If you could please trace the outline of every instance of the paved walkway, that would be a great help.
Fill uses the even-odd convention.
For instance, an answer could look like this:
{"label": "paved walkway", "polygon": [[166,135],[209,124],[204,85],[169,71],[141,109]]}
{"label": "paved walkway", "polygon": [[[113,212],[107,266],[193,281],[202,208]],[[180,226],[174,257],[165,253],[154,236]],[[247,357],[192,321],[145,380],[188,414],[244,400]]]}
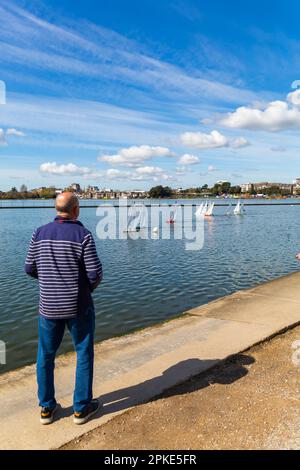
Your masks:
{"label": "paved walkway", "polygon": [[73,354],[62,356],[57,359],[56,376],[57,399],[63,406],[57,421],[50,426],[41,426],[39,422],[39,414],[36,401],[35,367],[31,366],[0,376],[0,449],[47,449],[56,448],[108,421],[113,417],[136,405],[144,402],[168,389],[209,368],[231,355],[241,352],[286,328],[300,323],[300,273],[296,273],[251,289],[242,291],[189,311],[182,317],[159,326],[146,329],[134,334],[106,341],[96,345],[94,393],[95,397],[100,397],[104,410],[90,422],[82,426],[73,425],[71,408],[74,377],[75,358]]}
{"label": "paved walkway", "polygon": [[165,391],[159,398],[136,407],[63,446],[61,450],[182,450],[200,449],[205,450],[255,450],[300,449],[300,372],[299,355],[292,346],[300,340],[300,326],[297,326],[228,359],[215,367]]}

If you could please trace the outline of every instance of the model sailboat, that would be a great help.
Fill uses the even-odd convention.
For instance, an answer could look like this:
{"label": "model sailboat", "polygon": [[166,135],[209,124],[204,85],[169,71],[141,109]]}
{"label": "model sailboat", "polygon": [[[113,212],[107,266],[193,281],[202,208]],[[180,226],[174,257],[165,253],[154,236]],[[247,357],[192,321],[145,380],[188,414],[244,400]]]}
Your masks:
{"label": "model sailboat", "polygon": [[195,214],[196,218],[199,218],[203,216],[203,212],[204,204],[203,201],[197,210],[196,210]]}
{"label": "model sailboat", "polygon": [[213,211],[215,203],[206,201],[205,204],[203,202],[196,211],[195,216],[199,218],[205,216],[205,217],[209,217],[213,215]]}
{"label": "model sailboat", "polygon": [[138,232],[143,228],[145,228],[146,224],[146,212],[145,214],[146,209],[144,205],[143,204],[139,205],[134,205],[129,207],[128,214],[130,220],[128,226],[128,230],[125,231],[130,232]]}
{"label": "model sailboat", "polygon": [[174,224],[176,222],[177,210],[177,203],[176,203],[171,212],[170,217],[167,221],[167,223],[172,224]]}
{"label": "model sailboat", "polygon": [[205,215],[207,217],[213,216],[213,211],[215,203],[213,202],[209,203],[209,204],[206,210]]}
{"label": "model sailboat", "polygon": [[225,215],[227,216],[231,216],[233,214],[232,207],[232,202],[230,202],[230,204],[227,210],[226,211]]}
{"label": "model sailboat", "polygon": [[242,202],[239,200],[235,208],[233,213],[235,214],[233,215],[243,215],[244,213],[244,205],[240,203]]}

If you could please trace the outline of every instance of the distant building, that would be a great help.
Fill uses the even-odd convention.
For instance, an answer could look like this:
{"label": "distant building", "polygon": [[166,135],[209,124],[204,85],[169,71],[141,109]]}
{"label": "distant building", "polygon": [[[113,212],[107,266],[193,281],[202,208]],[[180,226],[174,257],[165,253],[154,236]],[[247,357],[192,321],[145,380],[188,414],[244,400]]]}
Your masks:
{"label": "distant building", "polygon": [[130,197],[135,198],[141,198],[145,197],[147,193],[145,192],[147,191],[141,190],[135,190],[130,192]]}
{"label": "distant building", "polygon": [[44,187],[38,187],[40,188],[35,188],[31,190],[39,194],[46,190],[48,188]]}
{"label": "distant building", "polygon": [[278,185],[274,183],[264,182],[260,182],[258,183],[253,183],[253,189],[257,192],[266,189],[275,185],[276,186]]}
{"label": "distant building", "polygon": [[255,191],[258,191],[270,188],[275,187],[279,188],[280,190],[284,190],[292,192],[293,188],[293,185],[291,184],[282,183],[274,182],[265,182],[261,183],[254,183],[253,185],[253,189],[254,187]]}
{"label": "distant building", "polygon": [[279,189],[283,190],[290,193],[293,193],[293,186],[294,188],[293,184],[285,183],[280,183],[279,185]]}
{"label": "distant building", "polygon": [[241,185],[241,192],[244,193],[248,193],[252,191],[253,189],[253,184],[251,183],[246,183]]}
{"label": "distant building", "polygon": [[97,186],[91,186],[89,185],[86,189],[86,191],[91,192],[97,192],[99,191],[99,187]]}
{"label": "distant building", "polygon": [[300,178],[296,178],[293,182],[294,187],[293,188],[293,194],[298,194],[300,191]]}
{"label": "distant building", "polygon": [[[285,191],[291,193],[293,192],[293,184],[288,183],[270,182],[259,182],[257,183],[249,183],[243,184],[241,185],[241,189],[242,193],[247,193],[252,191],[253,189],[256,193],[260,193],[263,194],[266,189],[273,188],[277,188],[281,190],[281,191]],[[299,187],[300,189],[300,184]]]}
{"label": "distant building", "polygon": [[76,183],[72,183],[71,186],[71,187],[75,192],[80,193],[81,191],[81,189],[80,184]]}

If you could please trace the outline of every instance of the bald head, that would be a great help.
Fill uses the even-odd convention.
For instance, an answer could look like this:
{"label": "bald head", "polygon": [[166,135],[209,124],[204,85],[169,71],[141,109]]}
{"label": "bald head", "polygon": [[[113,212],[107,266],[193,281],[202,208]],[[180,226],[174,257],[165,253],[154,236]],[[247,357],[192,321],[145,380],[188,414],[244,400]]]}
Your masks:
{"label": "bald head", "polygon": [[67,191],[60,194],[56,197],[56,208],[58,215],[69,218],[73,219],[77,219],[77,218],[79,214],[79,202],[77,197],[71,192]]}

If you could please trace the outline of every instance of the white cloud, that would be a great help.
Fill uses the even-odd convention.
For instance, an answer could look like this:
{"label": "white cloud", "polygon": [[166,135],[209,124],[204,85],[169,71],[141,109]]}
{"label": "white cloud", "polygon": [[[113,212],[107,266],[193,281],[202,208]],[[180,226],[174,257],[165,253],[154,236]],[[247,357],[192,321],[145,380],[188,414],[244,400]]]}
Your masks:
{"label": "white cloud", "polygon": [[[187,132],[181,135],[181,140],[184,145],[201,149],[219,148],[223,147],[240,148],[250,145],[250,143],[243,137],[238,137],[234,139],[230,140],[227,137],[216,130],[214,130],[208,134],[200,132]],[[179,163],[185,164],[184,160]],[[197,158],[196,156],[192,159]]]}
{"label": "white cloud", "polygon": [[218,169],[212,165],[209,165],[208,168],[208,172],[211,172],[218,171]]}
{"label": "white cloud", "polygon": [[135,172],[139,174],[154,175],[162,174],[163,173],[163,169],[159,167],[147,166],[143,167],[140,167],[135,170]]}
{"label": "white cloud", "polygon": [[142,145],[140,146],[132,146],[128,148],[124,148],[120,150],[118,154],[112,155],[102,155],[97,159],[112,165],[121,165],[133,167],[139,165],[145,161],[149,160],[155,157],[160,157],[173,156],[174,154],[166,147],[156,146]]}
{"label": "white cloud", "polygon": [[171,180],[176,180],[172,175],[165,174],[163,169],[159,167],[145,166],[136,168],[134,171],[126,171],[120,170],[113,168],[107,170],[103,176],[111,180],[121,180],[142,181],[148,181]]}
{"label": "white cloud", "polygon": [[25,136],[25,133],[14,128],[10,128],[6,130],[6,135],[8,136],[12,136],[21,137]]}
{"label": "white cloud", "polygon": [[22,131],[17,131],[17,130],[12,128],[8,129],[5,132],[1,127],[0,130],[0,147],[7,146],[8,144],[7,139],[6,141],[6,136],[16,136],[20,137],[26,135],[21,132]]}
{"label": "white cloud", "polygon": [[[227,114],[225,118],[221,119],[220,123],[225,126],[232,128],[245,128],[255,130],[262,130],[274,132],[300,127],[300,111],[294,107],[290,107],[285,101],[273,101],[266,106],[264,110],[242,106],[236,109],[236,111]],[[294,95],[294,100],[296,100]]]}
{"label": "white cloud", "polygon": [[182,165],[187,165],[196,164],[200,162],[200,159],[196,156],[189,154],[185,154],[180,157],[179,162]]}
{"label": "white cloud", "polygon": [[129,181],[127,180],[136,181],[148,181],[171,180],[175,180],[173,176],[166,174],[162,168],[151,166],[144,166],[134,169],[133,171],[121,170],[114,168],[110,168],[104,171],[93,171],[86,167],[79,167],[73,163],[63,164],[60,165],[55,162],[41,164],[40,168],[40,172],[44,174],[48,174],[66,176],[72,175],[73,176],[82,176],[85,180],[98,179],[104,180],[107,179],[112,181],[114,180]]}
{"label": "white cloud", "polygon": [[173,178],[172,176],[165,173],[163,169],[159,167],[149,166],[144,166],[142,167],[136,168],[134,172],[131,173],[130,178],[132,180],[139,181],[154,180],[152,181],[167,180],[172,180]]}
{"label": "white cloud", "polygon": [[[103,79],[117,84],[121,82],[128,86],[146,87],[170,96],[184,94],[191,97],[194,103],[196,97],[238,103],[242,100],[250,102],[255,98],[256,94],[249,90],[236,86],[231,86],[213,79],[203,78],[191,73],[187,69],[156,58],[156,54],[150,54],[148,49],[143,45],[111,30],[86,21],[69,21],[57,14],[54,23],[50,23],[42,13],[36,16],[38,9],[34,8],[34,12],[19,7],[12,2],[5,2],[5,6],[0,4],[0,15],[3,25],[10,25],[0,29],[0,39],[5,45],[1,52],[1,59],[12,63],[23,64],[30,70],[36,69],[55,72],[59,74],[70,74],[99,80]],[[45,79],[45,85],[53,86],[50,81]]]}
{"label": "white cloud", "polygon": [[85,175],[91,173],[90,169],[86,167],[80,167],[72,163],[64,164],[58,164],[55,162],[48,162],[40,165],[40,171],[41,173],[57,175],[75,175],[73,176]]}
{"label": "white cloud", "polygon": [[214,122],[212,118],[203,118],[200,122],[204,125],[210,125],[214,123],[212,122]]}
{"label": "white cloud", "polygon": [[[102,154],[119,153],[114,151],[115,148],[124,147],[130,147],[133,141],[137,147],[145,143],[154,146],[157,142],[161,142],[162,136],[167,136],[174,142],[178,135],[186,129],[182,123],[168,120],[158,111],[141,111],[89,100],[67,99],[43,96],[11,93],[9,102],[4,106],[0,106],[0,127],[20,129],[28,135],[28,144],[38,147],[45,144],[59,147],[63,145],[71,147],[76,146],[84,148],[88,145],[93,145],[98,154],[102,149]],[[164,141],[163,145],[167,147],[171,144]],[[84,115],[84,120],[79,118]]]}
{"label": "white cloud", "polygon": [[176,167],[176,174],[180,175],[184,175],[185,174],[189,171],[190,171],[187,167],[183,166],[179,167]]}
{"label": "white cloud", "polygon": [[165,181],[178,181],[177,178],[172,175],[164,174],[162,175],[160,176],[162,177],[154,177],[153,181],[159,181],[161,179]]}
{"label": "white cloud", "polygon": [[0,80],[0,105],[6,104],[6,85],[4,81]]}
{"label": "white cloud", "polygon": [[7,144],[5,137],[5,133],[4,133],[3,129],[0,128],[0,146],[6,146]]}
{"label": "white cloud", "polygon": [[126,172],[123,172],[119,170],[115,169],[108,169],[106,172],[106,176],[110,179],[122,179],[127,177],[131,174],[130,173]]}
{"label": "white cloud", "polygon": [[230,143],[230,147],[234,148],[235,149],[245,147],[250,145],[249,141],[243,137],[239,137],[235,139],[233,139]]}
{"label": "white cloud", "polygon": [[212,165],[210,165],[207,167],[207,171],[205,172],[198,173],[201,175],[199,176],[208,176],[210,173],[218,171],[218,169]]}
{"label": "white cloud", "polygon": [[219,132],[217,130],[213,130],[210,134],[207,134],[199,132],[186,132],[181,135],[181,140],[183,144],[188,146],[195,147],[199,149],[205,149],[223,147],[228,145],[228,141],[227,137],[223,135]]}
{"label": "white cloud", "polygon": [[300,106],[300,89],[295,90],[297,91],[292,92],[287,95],[287,101],[293,105],[296,106]]}
{"label": "white cloud", "polygon": [[300,85],[300,80],[296,80],[292,82],[291,87],[292,88],[294,89],[299,87]]}

